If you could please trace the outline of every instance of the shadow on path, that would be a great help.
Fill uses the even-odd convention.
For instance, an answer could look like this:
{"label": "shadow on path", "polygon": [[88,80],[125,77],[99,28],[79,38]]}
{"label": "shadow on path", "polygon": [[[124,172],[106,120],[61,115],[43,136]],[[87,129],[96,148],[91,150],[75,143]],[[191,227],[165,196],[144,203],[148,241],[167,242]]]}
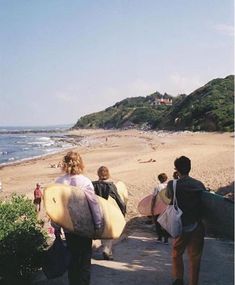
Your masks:
{"label": "shadow on path", "polygon": [[[101,259],[101,249],[94,251],[92,262],[92,266],[91,285],[119,285],[123,284],[134,285],[170,285],[172,281],[171,276],[171,239],[169,245],[157,243],[157,239],[152,225],[147,224],[146,220],[135,218],[132,223],[128,223],[127,228],[128,236],[114,246],[114,261],[106,261]],[[205,244],[201,266],[200,281],[200,285],[234,285],[234,255],[233,257],[234,247],[233,242],[219,240],[212,238],[205,238]],[[33,283],[37,285],[68,285],[66,275],[61,278],[47,282],[42,276],[41,281]],[[187,257],[185,257],[185,284],[188,284],[188,276]]]}

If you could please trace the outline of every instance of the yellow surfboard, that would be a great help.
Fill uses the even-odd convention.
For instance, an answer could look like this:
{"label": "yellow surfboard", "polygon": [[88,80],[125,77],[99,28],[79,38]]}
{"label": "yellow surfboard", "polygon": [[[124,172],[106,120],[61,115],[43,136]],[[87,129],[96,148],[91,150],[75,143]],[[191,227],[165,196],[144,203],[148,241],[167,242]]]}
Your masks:
{"label": "yellow surfboard", "polygon": [[[52,221],[64,228],[64,229],[75,233],[79,235],[94,238],[94,226],[88,203],[84,192],[78,187],[74,187],[62,184],[52,184],[44,189],[44,204],[46,212]],[[121,235],[126,223],[124,218],[117,204],[114,199],[110,197],[107,201],[101,197],[97,196],[98,202],[104,218],[104,225],[102,233],[96,238],[105,239],[110,239],[117,238]],[[127,190],[124,183],[120,182],[119,187],[116,183],[117,189],[120,189],[120,197],[122,194],[123,199],[127,199]]]}
{"label": "yellow surfboard", "polygon": [[119,182],[115,183],[116,188],[117,186],[117,191],[120,197],[125,204],[126,205],[127,205],[128,199],[128,191],[126,185],[121,181],[117,181]]}

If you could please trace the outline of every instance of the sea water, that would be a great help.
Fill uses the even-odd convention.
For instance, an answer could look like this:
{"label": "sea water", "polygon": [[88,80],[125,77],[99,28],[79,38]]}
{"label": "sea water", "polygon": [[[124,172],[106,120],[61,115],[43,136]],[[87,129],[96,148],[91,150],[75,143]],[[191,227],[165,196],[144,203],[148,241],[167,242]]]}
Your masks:
{"label": "sea water", "polygon": [[0,165],[8,164],[10,163],[42,156],[48,154],[55,153],[71,147],[73,144],[66,137],[65,132],[70,128],[67,126],[58,126],[56,127],[4,127],[0,127]]}

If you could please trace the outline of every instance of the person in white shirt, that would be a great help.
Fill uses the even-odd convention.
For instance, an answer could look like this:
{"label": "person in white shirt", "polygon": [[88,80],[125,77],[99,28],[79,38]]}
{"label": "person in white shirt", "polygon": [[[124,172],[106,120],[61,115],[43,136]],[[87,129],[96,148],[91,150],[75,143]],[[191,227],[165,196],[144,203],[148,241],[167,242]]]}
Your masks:
{"label": "person in white shirt", "polygon": [[157,197],[158,197],[160,192],[167,187],[167,180],[168,178],[166,174],[165,173],[161,173],[158,175],[158,179],[160,183],[154,189],[153,193],[153,197],[151,205],[151,209],[153,220],[155,224],[156,230],[158,237],[158,242],[162,242],[162,239],[164,239],[164,243],[168,245],[168,241],[169,235],[161,226],[157,221],[159,215],[154,215],[154,208],[156,201]]}

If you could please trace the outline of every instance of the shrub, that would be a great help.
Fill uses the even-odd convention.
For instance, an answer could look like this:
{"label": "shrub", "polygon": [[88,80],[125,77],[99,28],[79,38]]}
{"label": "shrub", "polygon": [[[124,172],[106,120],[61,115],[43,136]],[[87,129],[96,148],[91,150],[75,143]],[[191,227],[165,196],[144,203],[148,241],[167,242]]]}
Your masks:
{"label": "shrub", "polygon": [[27,284],[27,282],[30,278],[31,274],[37,270],[40,266],[40,260],[41,254],[46,243],[46,236],[39,224],[34,206],[30,200],[23,196],[18,196],[14,195],[9,201],[4,201],[0,202],[0,275],[6,284]]}

